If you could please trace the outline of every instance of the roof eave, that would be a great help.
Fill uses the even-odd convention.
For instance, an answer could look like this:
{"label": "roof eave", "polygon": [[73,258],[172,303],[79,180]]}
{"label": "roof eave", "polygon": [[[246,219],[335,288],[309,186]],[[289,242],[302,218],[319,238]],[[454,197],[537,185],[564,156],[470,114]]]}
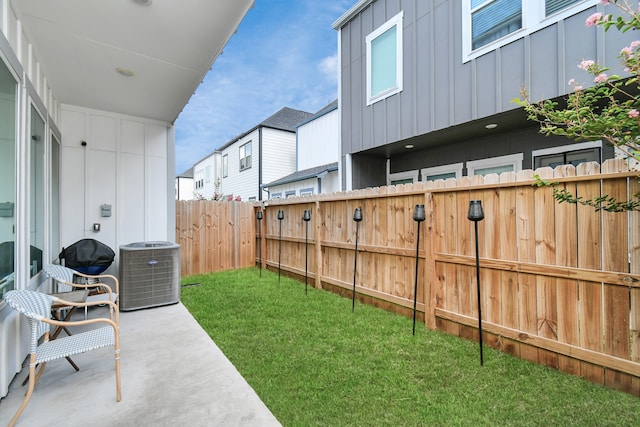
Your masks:
{"label": "roof eave", "polygon": [[338,30],[364,9],[371,4],[375,0],[360,0],[346,12],[331,25],[336,30]]}

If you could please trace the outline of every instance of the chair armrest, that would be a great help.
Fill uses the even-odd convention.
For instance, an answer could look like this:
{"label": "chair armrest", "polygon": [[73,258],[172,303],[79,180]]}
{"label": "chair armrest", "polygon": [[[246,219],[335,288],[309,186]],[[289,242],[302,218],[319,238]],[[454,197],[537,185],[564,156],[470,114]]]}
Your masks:
{"label": "chair armrest", "polygon": [[[119,326],[119,308],[117,304],[111,300],[88,301],[82,302],[74,302],[66,301],[59,298],[56,300],[56,304],[75,307],[89,307],[101,305],[108,305],[110,313],[110,318],[113,322],[114,312],[115,314],[115,323]],[[69,326],[76,326],[81,324],[72,323],[75,321],[70,321],[66,322],[61,322],[61,326],[62,325]],[[52,322],[60,322],[56,320],[52,319],[44,319],[42,320],[52,324]],[[87,319],[90,320],[94,320],[105,319],[107,318],[98,318],[94,319]],[[83,321],[86,322],[87,320]]]}
{"label": "chair armrest", "polygon": [[102,323],[106,323],[118,330],[120,325],[112,319],[108,318],[93,318],[84,320],[74,321],[61,321],[53,319],[46,318],[42,318],[41,321],[55,326],[63,326],[67,327],[72,326],[79,326],[95,324]]}
{"label": "chair armrest", "polygon": [[[119,293],[119,282],[117,278],[113,275],[108,274],[90,275],[76,271],[73,271],[75,275],[89,279],[107,279],[111,280],[114,284],[115,289],[114,290],[115,293]],[[94,284],[94,286],[96,285],[98,284]]]}

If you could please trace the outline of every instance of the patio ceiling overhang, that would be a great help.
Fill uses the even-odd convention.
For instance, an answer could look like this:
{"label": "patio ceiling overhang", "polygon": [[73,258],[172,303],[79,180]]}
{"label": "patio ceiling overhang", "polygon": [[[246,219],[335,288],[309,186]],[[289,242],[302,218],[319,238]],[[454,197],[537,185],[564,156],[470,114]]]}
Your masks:
{"label": "patio ceiling overhang", "polygon": [[[12,5],[55,98],[62,103],[154,119],[173,123],[180,113],[253,4],[254,0],[60,0],[13,0]],[[28,52],[28,47],[23,47],[22,52]]]}

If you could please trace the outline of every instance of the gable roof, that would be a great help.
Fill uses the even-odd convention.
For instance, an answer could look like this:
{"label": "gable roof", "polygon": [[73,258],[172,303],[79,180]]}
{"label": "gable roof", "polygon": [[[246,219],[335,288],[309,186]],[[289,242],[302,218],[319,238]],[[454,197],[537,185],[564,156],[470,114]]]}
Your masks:
{"label": "gable roof", "polygon": [[239,140],[259,128],[264,127],[295,133],[296,129],[296,125],[306,120],[313,115],[311,113],[286,107],[284,107],[249,130],[237,136],[213,152],[220,151],[228,147]]}
{"label": "gable roof", "polygon": [[179,178],[193,178],[194,176],[194,168],[193,166],[191,167],[175,177]]}
{"label": "gable roof", "polygon": [[297,125],[298,128],[318,118],[323,116],[328,113],[337,109],[338,107],[338,100],[336,99],[324,107],[319,110],[319,111],[312,115],[307,119]]}
{"label": "gable roof", "polygon": [[330,172],[337,171],[338,169],[338,161],[333,163],[327,164],[295,172],[270,183],[263,185],[263,188],[267,188],[313,178],[319,178]]}

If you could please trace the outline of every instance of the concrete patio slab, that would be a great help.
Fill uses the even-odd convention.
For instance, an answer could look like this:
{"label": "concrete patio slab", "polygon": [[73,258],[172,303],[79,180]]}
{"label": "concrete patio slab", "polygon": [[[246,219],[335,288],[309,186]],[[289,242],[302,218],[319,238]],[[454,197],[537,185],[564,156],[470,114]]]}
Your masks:
{"label": "concrete patio slab", "polygon": [[[81,425],[94,427],[105,426],[170,426],[178,425],[201,426],[277,426],[281,425],[249,385],[181,303],[173,305],[121,313],[121,361],[122,401],[116,402],[115,375],[112,349],[102,349],[72,357],[81,369],[77,373],[65,359],[48,363],[28,405],[18,422],[19,426]],[[27,387],[20,385],[28,373],[28,368],[17,375],[12,384],[8,395],[0,401],[0,426],[7,425],[23,399]]]}

